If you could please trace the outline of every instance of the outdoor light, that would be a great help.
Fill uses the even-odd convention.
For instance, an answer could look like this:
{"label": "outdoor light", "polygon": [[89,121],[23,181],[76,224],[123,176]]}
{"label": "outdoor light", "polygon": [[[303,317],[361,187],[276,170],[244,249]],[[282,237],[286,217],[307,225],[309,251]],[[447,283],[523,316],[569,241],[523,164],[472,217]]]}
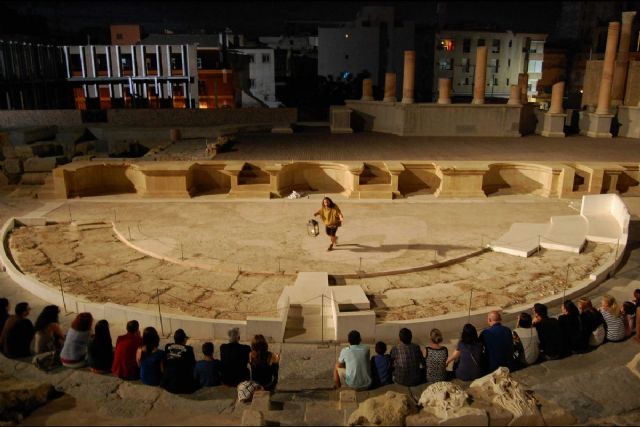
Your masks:
{"label": "outdoor light", "polygon": [[349,38],[349,34],[347,32],[345,35],[345,38]]}
{"label": "outdoor light", "polygon": [[314,237],[318,236],[319,232],[319,226],[317,221],[311,218],[308,222],[307,227],[307,231],[309,235]]}

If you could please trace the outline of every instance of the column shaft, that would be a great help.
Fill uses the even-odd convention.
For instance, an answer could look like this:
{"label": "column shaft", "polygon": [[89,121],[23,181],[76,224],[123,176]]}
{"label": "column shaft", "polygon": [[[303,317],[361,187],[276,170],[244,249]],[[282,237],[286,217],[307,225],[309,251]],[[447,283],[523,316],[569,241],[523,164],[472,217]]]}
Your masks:
{"label": "column shaft", "polygon": [[615,63],[616,51],[620,26],[620,22],[610,22],[608,29],[607,39],[602,75],[600,83],[596,114],[610,114],[611,94],[612,82]]}
{"label": "column shaft", "polygon": [[385,74],[385,80],[384,97],[383,102],[396,102],[396,74],[389,72]]}
{"label": "column shaft", "polygon": [[451,104],[451,99],[450,95],[451,91],[451,78],[439,78],[439,84],[438,97],[437,104]]}
{"label": "column shaft", "polygon": [[370,101],[374,100],[373,95],[372,83],[372,79],[370,78],[365,78],[362,82],[362,96],[361,100],[364,101]]}
{"label": "column shaft", "polygon": [[474,83],[472,104],[484,104],[485,100],[486,71],[487,57],[487,46],[478,46],[476,52],[476,62]]}
{"label": "column shaft", "polygon": [[562,81],[554,84],[552,87],[551,105],[549,111],[549,113],[555,114],[559,114],[563,113],[563,98],[565,83],[566,82]]}
{"label": "column shaft", "polygon": [[402,104],[410,104],[414,103],[414,91],[415,69],[415,50],[408,50],[404,52],[403,88],[403,93]]}
{"label": "column shaft", "polygon": [[518,85],[510,85],[510,94],[509,99],[507,103],[509,105],[521,105],[520,98],[520,89]]}

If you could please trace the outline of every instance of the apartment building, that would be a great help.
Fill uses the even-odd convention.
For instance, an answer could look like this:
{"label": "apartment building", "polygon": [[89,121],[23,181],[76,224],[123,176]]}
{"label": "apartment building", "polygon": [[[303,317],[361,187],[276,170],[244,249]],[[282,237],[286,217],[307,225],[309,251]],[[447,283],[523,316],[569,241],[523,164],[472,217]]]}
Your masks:
{"label": "apartment building", "polygon": [[528,73],[527,94],[530,100],[535,98],[537,94],[537,82],[541,79],[544,49],[547,34],[516,33],[510,32],[458,31],[448,30],[437,33],[435,39],[434,88],[439,78],[452,78],[452,96],[472,96],[473,92],[474,75],[476,60],[476,49],[480,46],[487,46],[487,52],[486,97],[509,98],[510,85],[518,84],[518,73]]}
{"label": "apartment building", "polygon": [[237,53],[247,56],[249,69],[249,85],[248,92],[264,104],[272,108],[276,107],[280,105],[276,98],[275,77],[275,56],[274,49],[269,48],[251,47],[246,47],[242,48],[236,48],[231,51]]}

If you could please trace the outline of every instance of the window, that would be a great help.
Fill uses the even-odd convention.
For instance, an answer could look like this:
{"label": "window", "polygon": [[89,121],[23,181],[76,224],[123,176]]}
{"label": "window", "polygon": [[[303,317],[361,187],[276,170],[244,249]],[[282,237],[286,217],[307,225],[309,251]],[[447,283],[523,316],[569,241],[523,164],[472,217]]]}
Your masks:
{"label": "window", "polygon": [[494,78],[493,86],[494,84],[494,86],[498,86],[498,78]]}
{"label": "window", "polygon": [[499,66],[499,60],[497,59],[490,59],[488,65],[491,68],[493,68],[493,72],[496,73],[498,72]]}
{"label": "window", "polygon": [[250,79],[250,88],[254,88],[256,87],[256,83],[255,79]]}
{"label": "window", "polygon": [[438,48],[440,50],[449,51],[453,51],[455,46],[455,43],[453,39],[441,39]]}
{"label": "window", "polygon": [[500,51],[500,47],[501,43],[499,39],[494,39],[492,42],[492,48],[491,52],[494,53],[499,53]]}
{"label": "window", "polygon": [[508,45],[510,49],[512,46],[512,40],[509,40],[509,45]]}
{"label": "window", "polygon": [[123,34],[121,33],[116,33],[116,40],[122,40],[123,38]]}
{"label": "window", "polygon": [[541,73],[542,71],[542,60],[530,60],[528,66],[528,72],[531,73]]}
{"label": "window", "polygon": [[506,86],[509,86],[509,78],[507,78],[506,81]]}
{"label": "window", "polygon": [[201,57],[197,57],[197,69],[202,69],[202,59]]}
{"label": "window", "polygon": [[270,63],[270,55],[268,54],[262,54],[262,62],[265,63]]}
{"label": "window", "polygon": [[485,46],[485,39],[478,39],[477,41],[477,45],[478,47],[483,46]]}
{"label": "window", "polygon": [[469,85],[469,78],[467,77],[465,77],[464,81],[464,85]]}
{"label": "window", "polygon": [[510,67],[511,63],[511,59],[508,59],[508,63],[507,66]]}
{"label": "window", "polygon": [[469,58],[462,58],[461,61],[461,65],[463,72],[468,73],[470,72],[470,63]]}
{"label": "window", "polygon": [[453,58],[441,58],[439,62],[439,69],[442,70],[452,70],[453,68]]}
{"label": "window", "polygon": [[200,95],[204,95],[206,96],[207,94],[205,81],[203,80],[199,80],[198,83],[198,94]]}
{"label": "window", "polygon": [[469,53],[471,49],[471,39],[463,39],[463,52],[465,53]]}
{"label": "window", "polygon": [[250,54],[249,57],[249,63],[254,63],[255,61],[255,56],[254,54]]}

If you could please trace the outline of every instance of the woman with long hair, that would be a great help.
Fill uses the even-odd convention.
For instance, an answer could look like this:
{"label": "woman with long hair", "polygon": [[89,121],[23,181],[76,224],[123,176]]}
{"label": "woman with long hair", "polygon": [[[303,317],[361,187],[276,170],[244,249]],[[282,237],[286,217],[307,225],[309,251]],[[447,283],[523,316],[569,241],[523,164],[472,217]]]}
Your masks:
{"label": "woman with long hair", "polygon": [[113,360],[113,343],[110,333],[109,324],[107,320],[102,319],[95,324],[94,335],[88,347],[88,364],[92,372],[102,374],[106,374],[111,373],[111,369]]}
{"label": "woman with long hair", "polygon": [[278,382],[279,360],[279,354],[268,351],[268,344],[264,336],[260,334],[255,335],[251,343],[251,350],[249,358],[251,370],[251,379],[259,384],[266,390],[274,390]]}
{"label": "woman with long hair", "polygon": [[580,318],[580,313],[576,305],[570,300],[565,300],[561,308],[562,313],[558,318],[563,338],[563,356],[568,356],[574,353],[582,352],[586,350],[582,338],[582,326]]}
{"label": "woman with long hair", "polygon": [[54,351],[61,351],[65,340],[65,336],[59,324],[59,314],[60,310],[58,306],[54,305],[48,305],[42,310],[35,323],[34,348],[34,353],[39,354]]}
{"label": "woman with long hair", "polygon": [[326,233],[330,238],[331,243],[327,250],[328,251],[333,250],[334,245],[337,245],[338,236],[336,236],[337,230],[342,224],[344,217],[339,208],[329,197],[324,197],[322,201],[322,206],[318,211],[314,213],[314,216],[320,216],[325,226]]}
{"label": "woman with long hair", "polygon": [[606,336],[607,341],[616,342],[624,340],[625,336],[625,329],[623,317],[622,318],[620,307],[613,296],[609,295],[603,295],[601,302],[601,306],[599,310],[605,320]]}
{"label": "woman with long hair", "polygon": [[460,339],[454,352],[449,357],[446,362],[447,365],[454,361],[454,371],[456,378],[465,381],[472,381],[482,376],[481,361],[481,357],[483,348],[476,329],[472,324],[465,324],[462,330]]}
{"label": "woman with long hair", "polygon": [[142,346],[138,348],[136,355],[136,361],[140,369],[140,379],[145,384],[153,386],[159,386],[163,380],[162,360],[163,362],[165,352],[159,348],[160,340],[159,335],[154,327],[146,327],[143,332],[142,339]]}
{"label": "woman with long hair", "polygon": [[577,299],[577,306],[580,312],[580,316],[582,327],[582,341],[581,346],[588,348],[593,348],[597,347],[603,343],[606,335],[605,326],[605,321],[602,314],[597,310],[593,306],[590,298],[584,296]]}
{"label": "woman with long hair", "polygon": [[536,362],[539,357],[539,339],[537,331],[535,327],[533,327],[533,320],[531,315],[526,312],[521,312],[518,317],[515,328],[513,331],[514,343],[518,340],[522,346],[522,348],[524,355],[524,364],[527,366]]}
{"label": "woman with long hair", "polygon": [[69,330],[68,330],[60,356],[63,365],[70,368],[79,368],[86,365],[88,349],[93,321],[91,313],[86,312],[79,313],[73,321]]}

